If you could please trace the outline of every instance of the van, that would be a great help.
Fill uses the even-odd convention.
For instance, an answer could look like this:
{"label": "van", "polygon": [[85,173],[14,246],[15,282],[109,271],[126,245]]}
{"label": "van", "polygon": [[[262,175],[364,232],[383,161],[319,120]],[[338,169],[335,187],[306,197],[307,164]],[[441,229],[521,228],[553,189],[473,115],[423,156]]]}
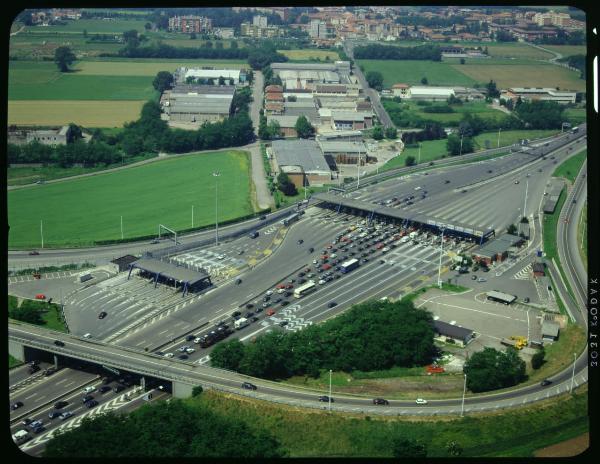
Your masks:
{"label": "van", "polygon": [[31,438],[31,437],[27,431],[23,429],[21,429],[14,434],[12,435],[13,441],[17,444],[19,444],[24,442]]}
{"label": "van", "polygon": [[237,330],[239,330],[249,325],[250,323],[250,321],[248,319],[244,318],[239,318],[241,319],[236,320],[234,324],[234,328]]}

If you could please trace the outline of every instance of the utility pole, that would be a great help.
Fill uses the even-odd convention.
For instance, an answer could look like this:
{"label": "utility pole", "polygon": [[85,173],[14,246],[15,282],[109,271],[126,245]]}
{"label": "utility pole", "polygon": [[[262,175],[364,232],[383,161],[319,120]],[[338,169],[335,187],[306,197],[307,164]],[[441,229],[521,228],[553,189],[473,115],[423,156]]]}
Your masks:
{"label": "utility pole", "polygon": [[465,400],[466,388],[467,374],[464,374],[464,383],[462,400],[461,411],[461,417],[464,417],[464,404]]}
{"label": "utility pole", "polygon": [[419,145],[418,158],[417,164],[420,164],[421,147],[421,144],[419,141]]}
{"label": "utility pole", "polygon": [[331,404],[332,386],[332,371],[330,368],[329,373],[329,404],[328,406],[330,412],[331,410]]}
{"label": "utility pole", "polygon": [[194,205],[192,205],[192,229],[194,226]]}
{"label": "utility pole", "polygon": [[360,182],[360,164],[361,160],[360,156],[361,154],[359,150],[358,159],[358,163],[357,165],[358,171],[357,188],[359,188]]}
{"label": "utility pole", "polygon": [[573,389],[574,379],[575,369],[576,357],[576,353],[574,353],[574,358],[572,374],[572,378],[570,388],[570,393],[572,393]]}
{"label": "utility pole", "polygon": [[439,259],[438,274],[438,287],[441,289],[442,286],[441,273],[442,255],[443,253],[443,242],[444,228],[442,228],[441,240],[440,251]]}
{"label": "utility pole", "polygon": [[40,220],[40,224],[41,240],[41,247],[43,250],[44,246],[43,229],[43,220]]}
{"label": "utility pole", "polygon": [[526,210],[525,212],[527,198],[528,194],[528,179],[526,182],[526,187],[524,200],[524,204],[521,217],[519,218],[518,225],[518,234],[520,234],[521,222],[522,218],[525,217],[526,217]]}
{"label": "utility pole", "polygon": [[462,151],[463,141],[464,134],[461,134],[460,146],[460,150],[459,155],[460,156],[462,155]]}
{"label": "utility pole", "polygon": [[218,246],[218,177],[220,176],[220,172],[213,172],[213,176],[215,177],[215,245]]}

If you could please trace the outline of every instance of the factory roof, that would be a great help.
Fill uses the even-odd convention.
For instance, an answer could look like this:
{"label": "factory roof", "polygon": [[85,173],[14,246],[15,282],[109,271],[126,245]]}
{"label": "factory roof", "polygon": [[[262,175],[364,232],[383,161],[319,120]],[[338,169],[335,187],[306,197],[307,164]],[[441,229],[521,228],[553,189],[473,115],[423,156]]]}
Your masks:
{"label": "factory roof", "polygon": [[330,168],[317,142],[313,140],[301,139],[295,140],[274,140],[271,148],[279,166],[294,165],[302,166],[305,173],[320,171],[330,173]]}
{"label": "factory roof", "polygon": [[366,153],[367,149],[363,142],[351,141],[342,141],[321,141],[320,144],[323,153],[339,152],[354,153]]}

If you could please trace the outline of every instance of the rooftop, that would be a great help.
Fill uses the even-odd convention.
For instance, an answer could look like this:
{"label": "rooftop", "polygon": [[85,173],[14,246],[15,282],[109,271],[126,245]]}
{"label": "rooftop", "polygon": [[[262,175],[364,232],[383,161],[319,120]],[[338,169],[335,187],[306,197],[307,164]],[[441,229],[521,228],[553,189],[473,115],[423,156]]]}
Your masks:
{"label": "rooftop", "polygon": [[299,139],[295,140],[275,140],[272,144],[272,151],[276,159],[279,166],[294,165],[303,166],[304,172],[325,171],[330,172],[330,168],[317,142],[313,140]]}
{"label": "rooftop", "polygon": [[187,282],[192,285],[203,280],[208,278],[210,276],[204,271],[196,271],[167,262],[151,258],[142,258],[130,264],[132,267],[144,270],[153,273],[158,273],[163,276],[172,278],[179,282]]}
{"label": "rooftop", "polygon": [[434,320],[433,323],[434,328],[439,334],[450,337],[455,339],[466,340],[473,335],[473,331],[469,329],[459,326],[454,325],[438,320]]}
{"label": "rooftop", "polygon": [[367,151],[366,147],[363,142],[353,141],[321,141],[320,144],[323,153],[336,152],[359,153],[366,153]]}

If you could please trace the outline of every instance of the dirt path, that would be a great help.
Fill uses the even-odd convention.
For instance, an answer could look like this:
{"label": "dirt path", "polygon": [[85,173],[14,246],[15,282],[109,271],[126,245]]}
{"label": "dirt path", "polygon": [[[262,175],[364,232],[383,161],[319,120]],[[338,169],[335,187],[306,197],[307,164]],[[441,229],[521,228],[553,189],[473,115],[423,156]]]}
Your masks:
{"label": "dirt path", "polygon": [[589,436],[589,431],[587,433],[571,439],[538,450],[534,452],[534,457],[569,457],[578,455],[587,449],[590,443]]}

